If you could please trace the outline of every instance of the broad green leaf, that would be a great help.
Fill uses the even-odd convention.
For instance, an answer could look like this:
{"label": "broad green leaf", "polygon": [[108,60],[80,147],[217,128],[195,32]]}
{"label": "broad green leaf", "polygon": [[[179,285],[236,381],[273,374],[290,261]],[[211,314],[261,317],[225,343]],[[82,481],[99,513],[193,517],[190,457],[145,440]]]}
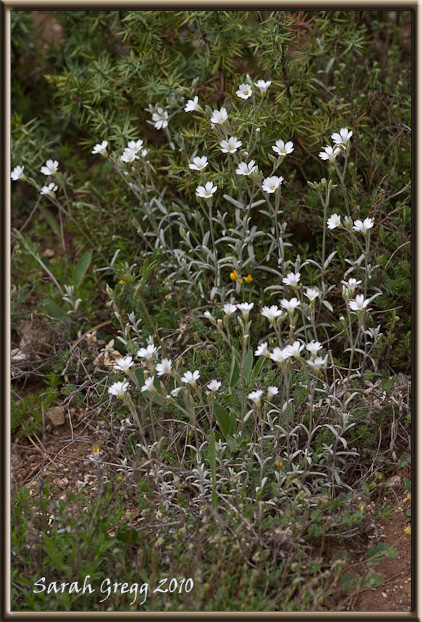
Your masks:
{"label": "broad green leaf", "polygon": [[258,361],[255,365],[252,372],[252,379],[256,379],[261,372],[264,365],[266,361],[267,360],[265,356],[261,356]]}
{"label": "broad green leaf", "polygon": [[73,276],[73,283],[77,289],[81,284],[91,263],[92,255],[91,251],[88,251],[81,257],[74,269]]}
{"label": "broad green leaf", "polygon": [[40,204],[39,208],[42,214],[53,231],[60,239],[61,237],[61,233],[60,228],[57,222],[53,216],[47,208]]}
{"label": "broad green leaf", "polygon": [[223,407],[216,402],[214,402],[214,413],[219,426],[223,433],[225,437],[231,434],[232,423],[229,412]]}
{"label": "broad green leaf", "polygon": [[239,367],[238,363],[236,359],[236,355],[233,351],[229,381],[229,387],[232,388],[235,386],[239,378]]}
{"label": "broad green leaf", "polygon": [[246,379],[249,379],[251,373],[253,362],[253,353],[251,349],[247,352],[244,363],[244,375]]}
{"label": "broad green leaf", "polygon": [[46,311],[49,316],[55,319],[63,319],[68,317],[66,313],[55,301],[50,299],[46,299],[43,304]]}

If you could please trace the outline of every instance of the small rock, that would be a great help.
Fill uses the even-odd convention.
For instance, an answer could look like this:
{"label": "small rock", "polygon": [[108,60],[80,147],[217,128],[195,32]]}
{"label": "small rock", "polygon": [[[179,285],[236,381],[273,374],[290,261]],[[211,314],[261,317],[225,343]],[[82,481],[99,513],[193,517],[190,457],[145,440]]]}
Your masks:
{"label": "small rock", "polygon": [[382,591],[382,596],[385,598],[387,598],[387,593],[383,592]]}
{"label": "small rock", "polygon": [[46,415],[51,422],[54,427],[59,426],[64,424],[65,423],[65,419],[63,410],[61,406],[58,406],[51,409],[51,410],[46,413]]}

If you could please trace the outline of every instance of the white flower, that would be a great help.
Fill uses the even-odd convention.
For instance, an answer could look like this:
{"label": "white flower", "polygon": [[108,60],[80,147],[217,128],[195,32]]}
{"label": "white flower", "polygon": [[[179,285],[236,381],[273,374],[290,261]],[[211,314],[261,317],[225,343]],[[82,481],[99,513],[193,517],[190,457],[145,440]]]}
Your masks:
{"label": "white flower", "polygon": [[57,188],[59,187],[52,182],[46,186],[43,186],[40,191],[40,194],[50,196],[51,198],[55,198],[55,192],[59,189]]}
{"label": "white flower", "polygon": [[212,198],[213,194],[217,191],[217,186],[213,186],[213,182],[206,182],[205,187],[203,186],[198,186],[196,189],[196,196],[207,199]]}
{"label": "white flower", "polygon": [[365,237],[370,228],[371,229],[374,225],[374,221],[370,218],[366,218],[363,222],[359,220],[354,221],[354,223],[353,230],[359,232],[361,232]]}
{"label": "white flower", "polygon": [[240,84],[238,90],[236,91],[236,95],[240,98],[247,100],[252,94],[252,90],[249,84]]}
{"label": "white flower", "polygon": [[171,392],[171,396],[175,397],[177,396],[179,392],[183,390],[183,387],[178,387],[174,389]]}
{"label": "white flower", "polygon": [[278,388],[274,386],[270,386],[267,390],[267,398],[271,399],[273,397],[279,393],[279,389]]}
{"label": "white flower", "polygon": [[237,309],[241,311],[244,319],[245,321],[248,319],[250,311],[251,311],[254,305],[254,303],[242,303],[237,305]]}
{"label": "white flower", "polygon": [[137,151],[134,150],[127,147],[124,150],[123,154],[120,158],[120,160],[127,163],[131,163],[135,161],[135,160],[140,158],[137,154]]}
{"label": "white flower", "polygon": [[205,156],[201,156],[203,157],[197,157],[193,158],[193,163],[189,163],[189,168],[193,170],[200,171],[204,169],[205,169],[208,164],[207,157]]}
{"label": "white flower", "polygon": [[196,386],[196,382],[200,377],[200,372],[197,370],[193,372],[193,373],[189,371],[185,372],[185,373],[181,380],[185,383],[190,385],[194,387]]}
{"label": "white flower", "polygon": [[317,357],[315,358],[307,361],[307,364],[317,371],[320,371],[321,368],[326,366],[327,357],[323,358],[321,357]]}
{"label": "white flower", "polygon": [[212,392],[216,392],[221,386],[221,382],[216,380],[212,380],[207,386],[208,389]]}
{"label": "white flower", "polygon": [[46,165],[41,168],[41,172],[46,176],[53,175],[57,172],[59,164],[59,162],[58,161],[54,161],[50,159],[46,161]]}
{"label": "white flower", "polygon": [[167,374],[171,374],[172,368],[172,361],[169,359],[163,359],[160,363],[156,365],[156,371],[158,376],[166,375]]}
{"label": "white flower", "polygon": [[289,300],[285,299],[284,299],[280,301],[281,306],[285,309],[290,313],[293,313],[296,308],[300,306],[300,303],[296,297],[293,298]]}
{"label": "white flower", "polygon": [[333,215],[329,217],[327,221],[327,225],[330,230],[332,230],[341,225],[341,217],[337,214],[333,214]]}
{"label": "white flower", "polygon": [[348,130],[347,128],[341,128],[339,133],[334,133],[330,136],[335,144],[340,145],[344,147],[347,147],[348,145],[353,132]]}
{"label": "white flower", "polygon": [[212,315],[209,311],[205,311],[204,313],[204,317],[205,317],[209,320],[213,322],[214,322],[214,319]]}
{"label": "white flower", "polygon": [[269,343],[265,342],[259,345],[254,354],[256,355],[254,356],[264,356],[269,357],[268,344]]}
{"label": "white flower", "polygon": [[149,392],[156,392],[156,388],[154,386],[154,382],[155,378],[156,377],[152,376],[146,379],[145,380],[145,384],[141,387],[141,391],[144,392],[148,391]]}
{"label": "white flower", "polygon": [[357,286],[361,284],[363,282],[360,280],[356,280],[355,278],[351,278],[347,281],[341,281],[342,285],[344,285],[347,289],[349,294],[352,295],[354,294],[357,287]]}
{"label": "white flower", "polygon": [[236,305],[228,303],[224,305],[223,309],[225,314],[227,315],[231,315],[236,312],[237,308],[237,305]]}
{"label": "white flower", "polygon": [[312,341],[306,345],[306,350],[310,352],[312,356],[316,356],[316,355],[320,349],[321,350],[323,346],[320,342],[313,340],[315,341]]}
{"label": "white flower", "polygon": [[108,140],[105,140],[101,143],[99,143],[95,145],[91,153],[94,154],[99,154],[105,156],[107,153]]}
{"label": "white flower", "polygon": [[265,93],[271,84],[271,81],[265,81],[261,79],[254,83],[255,85],[260,91],[263,95]]}
{"label": "white flower", "polygon": [[224,123],[228,118],[227,110],[223,106],[219,111],[217,110],[213,111],[212,115],[210,120],[212,124],[224,124]]}
{"label": "white flower", "polygon": [[293,142],[289,141],[285,144],[283,140],[277,140],[275,144],[272,148],[274,152],[283,157],[293,152],[294,150],[293,146]]}
{"label": "white flower", "polygon": [[16,166],[11,173],[11,179],[15,181],[20,180],[24,180],[27,178],[26,177],[23,171],[24,171],[24,166]]}
{"label": "white flower", "polygon": [[108,392],[109,394],[114,395],[118,397],[123,398],[129,386],[129,382],[125,381],[127,382],[116,382],[112,385],[109,387]]}
{"label": "white flower", "polygon": [[282,349],[278,347],[276,347],[270,355],[271,360],[275,361],[277,363],[282,363],[292,356],[291,350],[289,346],[286,346],[286,347]]}
{"label": "white flower", "polygon": [[131,356],[125,356],[127,357],[122,357],[116,360],[115,363],[114,368],[116,371],[120,371],[124,373],[127,373],[130,368],[134,363]]}
{"label": "white flower", "polygon": [[320,293],[317,289],[309,287],[306,288],[305,294],[307,297],[311,302],[315,301],[318,297]]}
{"label": "white flower", "polygon": [[262,186],[262,190],[267,193],[274,193],[279,187],[283,181],[285,179],[281,176],[272,176],[265,179],[264,180]]}
{"label": "white flower", "polygon": [[270,306],[272,307],[264,306],[261,311],[261,315],[266,318],[267,318],[270,323],[274,323],[275,319],[281,315],[282,315],[282,310],[281,310],[275,305]]}
{"label": "white flower", "polygon": [[369,299],[365,300],[363,295],[357,295],[355,299],[349,301],[349,306],[352,311],[361,312],[363,312],[369,303]]}
{"label": "white flower", "polygon": [[340,153],[341,151],[339,147],[334,148],[330,146],[326,146],[323,151],[319,153],[319,157],[323,160],[328,160],[333,163],[334,163],[337,157]]}
{"label": "white flower", "polygon": [[291,345],[287,346],[291,356],[297,358],[301,357],[300,356],[300,352],[304,349],[304,345],[299,342],[300,341],[296,341]]}
{"label": "white flower", "polygon": [[236,152],[238,148],[242,146],[242,141],[239,140],[235,137],[231,137],[227,139],[229,140],[223,140],[220,142],[221,150],[224,153],[232,153]]}
{"label": "white flower", "polygon": [[255,165],[255,160],[251,160],[249,163],[241,162],[236,170],[236,173],[240,175],[248,176],[252,174],[257,168]]}
{"label": "white flower", "polygon": [[190,112],[198,110],[199,106],[198,101],[198,96],[194,96],[194,99],[192,100],[188,100],[184,109],[185,112]]}
{"label": "white flower", "polygon": [[295,287],[298,283],[300,279],[300,273],[295,273],[291,272],[287,274],[287,277],[282,278],[282,282],[287,285]]}
{"label": "white flower", "polygon": [[136,153],[142,149],[143,144],[143,140],[141,139],[140,139],[136,141],[133,140],[129,141],[127,147]]}
{"label": "white flower", "polygon": [[254,391],[248,394],[248,399],[249,399],[258,407],[259,407],[261,402],[261,398],[263,394],[263,390],[256,390],[258,391]]}
{"label": "white flower", "polygon": [[154,360],[156,354],[158,350],[152,343],[145,348],[140,348],[137,353],[138,358],[144,358],[150,361]]}
{"label": "white flower", "polygon": [[157,111],[153,113],[152,118],[154,122],[154,127],[158,130],[166,128],[168,125],[168,114],[167,110],[166,110],[161,107],[157,107]]}

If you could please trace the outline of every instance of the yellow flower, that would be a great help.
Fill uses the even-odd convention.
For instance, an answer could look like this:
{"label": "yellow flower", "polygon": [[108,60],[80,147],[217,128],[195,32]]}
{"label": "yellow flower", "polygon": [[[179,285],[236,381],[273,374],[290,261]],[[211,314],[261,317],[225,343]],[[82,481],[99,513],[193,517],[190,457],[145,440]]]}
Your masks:
{"label": "yellow flower", "polygon": [[247,283],[251,283],[253,280],[253,278],[249,273],[246,278],[245,276],[245,282]]}
{"label": "yellow flower", "polygon": [[99,454],[100,452],[100,445],[96,444],[92,446],[92,453],[95,454]]}
{"label": "yellow flower", "polygon": [[404,533],[408,534],[406,535],[411,535],[411,525],[409,525],[404,529]]}
{"label": "yellow flower", "polygon": [[278,468],[283,466],[283,460],[280,458],[279,458],[275,460],[275,466],[278,467]]}
{"label": "yellow flower", "polygon": [[239,278],[241,277],[237,278],[237,282],[240,284],[244,283],[243,282],[243,278]]}
{"label": "yellow flower", "polygon": [[121,285],[124,285],[125,283],[125,282],[123,279],[119,281],[120,286]]}
{"label": "yellow flower", "polygon": [[234,271],[230,273],[230,279],[233,281],[237,280],[237,274],[236,270],[232,270]]}

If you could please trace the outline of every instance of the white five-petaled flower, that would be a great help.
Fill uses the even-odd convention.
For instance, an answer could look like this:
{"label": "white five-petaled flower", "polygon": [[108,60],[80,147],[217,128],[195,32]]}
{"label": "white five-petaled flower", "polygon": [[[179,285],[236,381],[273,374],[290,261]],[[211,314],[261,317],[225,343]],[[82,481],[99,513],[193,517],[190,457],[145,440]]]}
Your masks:
{"label": "white five-petaled flower", "polygon": [[200,372],[197,370],[193,372],[193,373],[189,371],[185,372],[185,373],[182,378],[182,382],[190,385],[194,387],[196,386],[196,382],[200,377]]}
{"label": "white five-petaled flower", "polygon": [[300,279],[300,273],[295,273],[291,272],[287,274],[287,276],[282,279],[282,282],[287,285],[291,286],[296,287]]}
{"label": "white five-petaled flower", "polygon": [[153,123],[154,121],[154,126],[157,130],[164,129],[168,126],[168,114],[167,110],[166,110],[161,107],[157,107],[157,111],[153,113],[152,117]]}
{"label": "white five-petaled flower", "polygon": [[357,295],[355,299],[349,301],[349,306],[352,311],[361,312],[363,312],[369,303],[369,299],[365,299],[363,295]]}
{"label": "white five-petaled flower", "polygon": [[122,373],[127,373],[130,368],[134,363],[131,356],[127,356],[119,358],[115,362],[114,369],[117,371],[124,372]]}
{"label": "white five-petaled flower", "polygon": [[261,315],[264,317],[272,324],[275,322],[276,318],[282,315],[282,310],[281,310],[275,305],[270,306],[272,307],[264,306],[261,311]]}
{"label": "white five-petaled flower", "polygon": [[354,221],[353,231],[361,232],[365,237],[370,229],[374,226],[374,222],[373,219],[369,218],[365,218],[363,222],[359,220]]}
{"label": "white five-petaled flower", "polygon": [[141,150],[143,145],[143,140],[141,139],[136,140],[138,141],[130,140],[128,143],[127,147],[136,153]]}
{"label": "white five-petaled flower", "polygon": [[282,349],[280,347],[276,347],[270,355],[271,360],[272,360],[277,363],[283,363],[289,359],[292,355],[291,350],[289,346],[287,346]]}
{"label": "white five-petaled flower", "polygon": [[58,188],[59,187],[53,183],[55,182],[51,182],[51,183],[41,188],[40,193],[42,195],[46,195],[52,198],[55,198],[55,192],[56,192]]}
{"label": "white five-petaled flower", "polygon": [[145,384],[141,387],[141,391],[144,392],[148,391],[149,392],[156,392],[156,389],[154,385],[155,378],[156,377],[152,376],[145,379]]}
{"label": "white five-petaled flower", "polygon": [[353,132],[348,130],[347,128],[341,128],[339,132],[340,133],[332,133],[331,137],[333,141],[336,145],[340,145],[344,147],[347,147],[349,143],[350,139],[353,134]]}
{"label": "white five-petaled flower", "polygon": [[294,151],[293,142],[289,141],[285,144],[283,140],[277,140],[274,147],[273,145],[272,147],[273,151],[279,155],[279,156],[283,156],[283,157],[293,152]]}
{"label": "white five-petaled flower", "polygon": [[171,374],[172,370],[172,361],[169,359],[163,359],[160,363],[156,365],[156,371],[158,376],[162,376],[167,374]]}
{"label": "white five-petaled flower", "polygon": [[208,310],[204,312],[204,317],[205,317],[209,320],[213,322],[214,322],[214,319],[211,313]]}
{"label": "white five-petaled flower", "polygon": [[157,347],[152,344],[151,344],[144,348],[140,348],[137,353],[138,358],[144,358],[150,361],[154,360],[156,354],[158,350]]}
{"label": "white five-petaled flower", "polygon": [[137,151],[134,150],[128,147],[126,147],[123,153],[121,157],[120,155],[120,160],[127,163],[131,163],[140,158],[137,154]]}
{"label": "white five-petaled flower", "polygon": [[264,94],[268,89],[271,84],[271,81],[265,81],[261,79],[254,83],[256,87],[260,90],[261,94]]}
{"label": "white five-petaled flower", "polygon": [[316,288],[307,287],[305,294],[310,301],[313,302],[317,299],[320,293],[319,290],[315,289]]}
{"label": "white five-petaled flower", "polygon": [[279,393],[279,389],[277,387],[273,386],[269,386],[267,390],[267,398],[270,399]]}
{"label": "white five-petaled flower", "polygon": [[319,152],[319,157],[323,160],[328,160],[332,163],[334,163],[335,162],[337,157],[341,152],[340,148],[337,146],[333,148],[332,146],[326,146],[323,151]]}
{"label": "white five-petaled flower", "polygon": [[171,394],[172,397],[176,397],[177,396],[179,392],[183,390],[183,387],[176,387],[176,388],[172,390],[170,394]]}
{"label": "white five-petaled flower", "polygon": [[208,161],[206,156],[201,156],[203,157],[194,157],[192,163],[189,164],[189,168],[193,170],[200,171],[205,169],[208,164]]}
{"label": "white five-petaled flower", "polygon": [[99,143],[95,145],[91,153],[94,154],[99,154],[106,157],[107,151],[108,142],[109,141],[105,140],[101,142],[103,143]]}
{"label": "white five-petaled flower", "polygon": [[347,281],[341,281],[342,285],[347,289],[349,294],[352,295],[354,294],[356,289],[362,282],[361,280],[356,280],[355,278],[351,278]]}
{"label": "white five-petaled flower", "polygon": [[205,186],[201,186],[201,185],[196,188],[196,196],[207,199],[212,198],[213,194],[217,191],[217,186],[213,186],[213,182],[206,182]]}
{"label": "white five-petaled flower", "polygon": [[328,229],[332,230],[341,225],[341,219],[340,215],[336,214],[333,214],[328,218],[327,223]]}
{"label": "white five-petaled flower", "polygon": [[59,164],[59,162],[50,159],[46,161],[46,165],[42,167],[41,166],[41,171],[44,175],[48,176],[53,175],[57,172]]}
{"label": "white five-petaled flower", "polygon": [[270,355],[268,348],[268,343],[266,342],[262,343],[257,347],[257,348],[254,354],[256,355],[254,356],[265,356],[268,358]]}
{"label": "white five-petaled flower", "polygon": [[212,392],[216,392],[221,386],[221,382],[214,379],[209,384],[208,382],[207,388]]}
{"label": "white five-petaled flower", "polygon": [[129,382],[125,381],[127,382],[116,382],[109,387],[108,392],[110,394],[116,396],[120,398],[123,398],[129,386]]}
{"label": "white five-petaled flower", "polygon": [[212,115],[210,120],[212,124],[224,124],[228,117],[227,111],[224,107],[219,110],[217,110],[213,111]]}
{"label": "white five-petaled flower", "polygon": [[224,305],[223,309],[225,314],[227,315],[231,315],[236,312],[238,306],[230,303],[228,303]]}
{"label": "white five-petaled flower", "polygon": [[192,100],[188,100],[185,106],[184,111],[186,112],[190,112],[198,110],[199,106],[198,100],[198,96],[194,96],[194,99]]}
{"label": "white five-petaled flower", "polygon": [[239,140],[235,137],[229,137],[228,140],[222,140],[220,143],[221,151],[224,153],[234,153],[236,152],[238,148],[242,146],[242,141]]}
{"label": "white five-petaled flower", "polygon": [[26,177],[23,171],[24,171],[24,166],[19,166],[19,165],[15,167],[11,173],[11,177],[14,181],[27,179],[26,178]]}
{"label": "white five-petaled flower", "polygon": [[248,394],[248,399],[249,399],[253,402],[255,406],[259,407],[261,403],[261,398],[263,394],[263,390],[256,390],[258,391],[254,391]]}
{"label": "white five-petaled flower", "polygon": [[314,357],[315,357],[319,351],[320,350],[321,350],[323,346],[320,342],[313,340],[315,341],[312,341],[306,345],[306,350],[310,352],[313,358]]}
{"label": "white five-petaled flower", "polygon": [[326,366],[327,356],[325,358],[319,357],[314,358],[307,361],[307,364],[317,371],[318,372],[321,368]]}
{"label": "white five-petaled flower", "polygon": [[254,303],[239,303],[241,304],[237,304],[237,309],[241,311],[244,319],[245,321],[248,319],[250,311],[251,311],[254,305]]}
{"label": "white five-petaled flower", "polygon": [[236,92],[236,94],[238,97],[246,100],[247,99],[252,96],[252,90],[250,85],[243,83],[245,84],[241,84]]}
{"label": "white five-petaled flower", "polygon": [[279,188],[282,183],[284,179],[282,176],[270,176],[272,177],[265,178],[262,184],[262,190],[267,193],[273,193]]}
{"label": "white five-petaled flower", "polygon": [[248,176],[252,174],[257,168],[255,164],[255,160],[251,160],[249,163],[243,162],[239,163],[237,170],[236,168],[236,173],[240,175]]}
{"label": "white five-petaled flower", "polygon": [[280,302],[281,306],[285,309],[290,313],[293,313],[296,308],[300,306],[300,304],[299,300],[295,297],[289,300],[283,298]]}
{"label": "white five-petaled flower", "polygon": [[300,341],[296,341],[292,344],[287,346],[288,349],[292,357],[297,358],[301,357],[300,356],[300,352],[304,349],[304,345],[299,342]]}

